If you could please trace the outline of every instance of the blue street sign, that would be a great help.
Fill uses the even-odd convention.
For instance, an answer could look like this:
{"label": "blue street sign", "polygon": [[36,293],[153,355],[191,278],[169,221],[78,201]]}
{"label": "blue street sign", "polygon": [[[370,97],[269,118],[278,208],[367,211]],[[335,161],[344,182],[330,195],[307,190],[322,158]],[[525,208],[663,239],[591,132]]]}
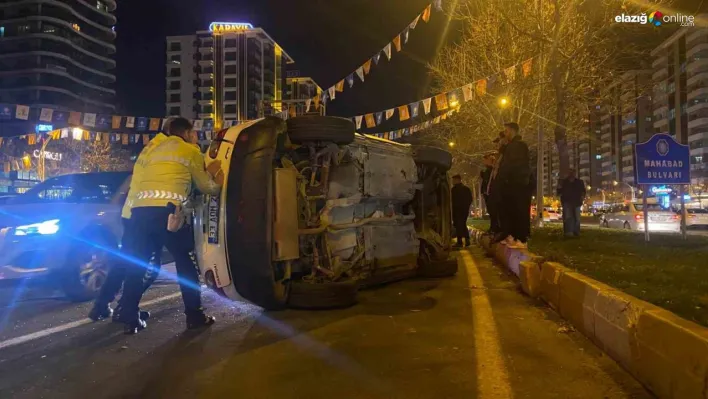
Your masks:
{"label": "blue street sign", "polygon": [[675,141],[670,135],[664,134],[654,134],[647,142],[636,144],[635,157],[636,175],[636,180],[637,184],[655,185],[690,184],[690,149],[688,145],[683,145]]}

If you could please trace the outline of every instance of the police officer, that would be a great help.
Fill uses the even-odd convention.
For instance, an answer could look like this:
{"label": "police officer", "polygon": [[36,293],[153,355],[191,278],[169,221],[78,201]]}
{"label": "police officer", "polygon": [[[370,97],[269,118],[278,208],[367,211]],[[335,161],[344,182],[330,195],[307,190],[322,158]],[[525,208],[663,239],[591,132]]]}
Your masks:
{"label": "police officer", "polygon": [[[186,201],[194,184],[200,192],[217,196],[223,183],[223,172],[219,169],[214,178],[207,172],[203,156],[193,141],[192,125],[186,118],[178,118],[170,123],[170,137],[156,136],[154,148],[136,163],[136,167],[142,168],[140,180],[135,187],[136,193],[132,206],[132,214],[128,234],[131,245],[131,253],[138,264],[128,269],[122,301],[124,307],[119,319],[125,324],[125,333],[134,334],[147,327],[146,322],[140,318],[138,306],[143,293],[144,268],[151,256],[165,246],[174,256],[185,309],[187,328],[197,328],[213,324],[216,319],[203,313],[198,272],[193,252],[194,242],[189,226],[179,226],[183,220],[182,203]],[[213,162],[209,169],[215,168]]]}
{"label": "police officer", "polygon": [[[116,297],[126,277],[126,269],[128,261],[120,258],[117,263],[112,266],[88,316],[92,321],[97,321],[114,316],[114,322],[120,319],[119,312],[122,307],[120,302],[117,307],[115,314],[109,305]],[[169,135],[170,124],[176,117],[170,117],[164,122],[163,131],[167,134],[159,133],[141,152],[134,167],[127,196],[121,214],[123,229],[123,236],[121,242],[121,249],[124,254],[130,253],[129,228],[131,217],[131,209],[137,193],[136,189],[141,178],[142,169],[140,160],[145,158],[155,147]],[[150,265],[146,273],[143,289],[147,290],[157,278],[160,266],[160,252],[152,255]],[[140,318],[144,320],[149,319],[149,313],[143,311]]]}

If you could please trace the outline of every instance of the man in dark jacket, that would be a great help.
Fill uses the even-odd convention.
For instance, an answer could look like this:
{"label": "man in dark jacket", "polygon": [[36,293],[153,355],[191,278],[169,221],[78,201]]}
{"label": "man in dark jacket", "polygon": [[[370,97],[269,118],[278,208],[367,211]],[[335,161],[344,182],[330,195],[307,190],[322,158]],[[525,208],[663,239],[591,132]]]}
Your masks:
{"label": "man in dark jacket", "polygon": [[500,232],[499,218],[498,211],[498,206],[497,202],[493,201],[488,192],[489,185],[496,161],[496,153],[488,153],[483,156],[484,169],[480,172],[482,193],[487,211],[490,217],[490,226],[489,233],[495,234]]}
{"label": "man in dark jacket", "polygon": [[531,173],[528,147],[519,134],[519,124],[511,122],[505,124],[505,140],[507,144],[504,149],[496,178],[499,182],[502,196],[502,207],[500,211],[506,214],[504,218],[506,226],[503,226],[508,236],[502,243],[512,248],[525,248],[530,234],[530,203],[531,199],[530,184]]}
{"label": "man in dark jacket", "polygon": [[576,178],[575,170],[570,169],[566,178],[561,180],[557,189],[557,192],[560,197],[563,210],[563,221],[564,233],[566,237],[573,236],[579,236],[580,232],[580,213],[581,207],[586,195],[585,183],[581,180]]}
{"label": "man in dark jacket", "polygon": [[467,226],[467,220],[469,216],[469,210],[472,203],[472,192],[468,187],[462,184],[461,176],[456,174],[453,178],[453,183],[454,185],[451,191],[452,202],[453,224],[456,231],[457,242],[456,247],[461,248],[463,245],[463,237],[464,239],[464,246],[470,246],[470,238]]}

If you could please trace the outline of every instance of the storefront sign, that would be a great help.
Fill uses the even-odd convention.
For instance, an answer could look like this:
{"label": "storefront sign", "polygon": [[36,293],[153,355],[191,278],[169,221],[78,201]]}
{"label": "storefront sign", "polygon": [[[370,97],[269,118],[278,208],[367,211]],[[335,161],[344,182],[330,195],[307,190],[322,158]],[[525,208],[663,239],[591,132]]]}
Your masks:
{"label": "storefront sign", "polygon": [[209,31],[216,34],[222,33],[235,32],[239,32],[253,29],[253,26],[249,23],[238,23],[226,22],[212,22],[209,27]]}
{"label": "storefront sign", "polygon": [[[63,154],[61,153],[46,151],[43,152],[44,156],[44,160],[45,159],[56,161],[61,161],[63,157]],[[38,149],[34,149],[33,154],[34,158],[40,158],[42,155],[42,151]]]}
{"label": "storefront sign", "polygon": [[49,124],[37,124],[35,130],[38,133],[45,132],[49,132],[53,130],[53,125]]}
{"label": "storefront sign", "polygon": [[637,144],[635,153],[636,177],[637,184],[655,185],[672,184],[690,184],[690,149],[688,145],[683,145],[675,141],[674,138],[666,134],[656,134],[646,142]]}
{"label": "storefront sign", "polygon": [[218,244],[219,226],[219,220],[220,202],[218,196],[210,196],[208,206],[208,224],[207,228],[208,234],[208,244]]}
{"label": "storefront sign", "polygon": [[650,190],[653,194],[660,195],[666,195],[670,194],[673,190],[671,188],[663,186],[659,186],[661,187],[651,187],[651,190]]}

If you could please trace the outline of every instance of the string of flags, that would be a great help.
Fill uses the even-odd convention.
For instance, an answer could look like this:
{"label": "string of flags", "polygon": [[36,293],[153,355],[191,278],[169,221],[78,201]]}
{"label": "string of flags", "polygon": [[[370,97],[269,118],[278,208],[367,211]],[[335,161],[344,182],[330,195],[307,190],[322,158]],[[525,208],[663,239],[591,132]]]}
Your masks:
{"label": "string of flags", "polygon": [[414,102],[375,112],[352,117],[358,132],[364,126],[369,129],[376,127],[389,120],[397,113],[401,122],[431,113],[433,104],[436,112],[448,111],[430,121],[415,125],[408,128],[372,134],[382,138],[385,134],[399,133],[404,135],[426,128],[438,123],[454,113],[462,103],[470,101],[476,96],[484,98],[495,83],[508,84],[517,79],[517,69],[520,68],[521,76],[528,77],[532,72],[534,58],[532,57],[519,63],[505,68],[499,72],[445,92],[438,93],[432,96]]}
{"label": "string of flags", "polygon": [[438,11],[442,11],[442,0],[435,0],[429,4],[397,35],[385,46],[368,59],[351,73],[318,95],[306,101],[306,112],[308,112],[313,104],[318,110],[320,102],[326,103],[327,101],[336,99],[336,93],[343,92],[346,86],[352,88],[357,78],[363,83],[366,76],[370,74],[372,67],[379,64],[382,53],[386,56],[387,60],[391,60],[393,52],[400,52],[403,45],[408,43],[410,31],[415,29],[420,20],[427,23],[430,19],[433,7]]}

